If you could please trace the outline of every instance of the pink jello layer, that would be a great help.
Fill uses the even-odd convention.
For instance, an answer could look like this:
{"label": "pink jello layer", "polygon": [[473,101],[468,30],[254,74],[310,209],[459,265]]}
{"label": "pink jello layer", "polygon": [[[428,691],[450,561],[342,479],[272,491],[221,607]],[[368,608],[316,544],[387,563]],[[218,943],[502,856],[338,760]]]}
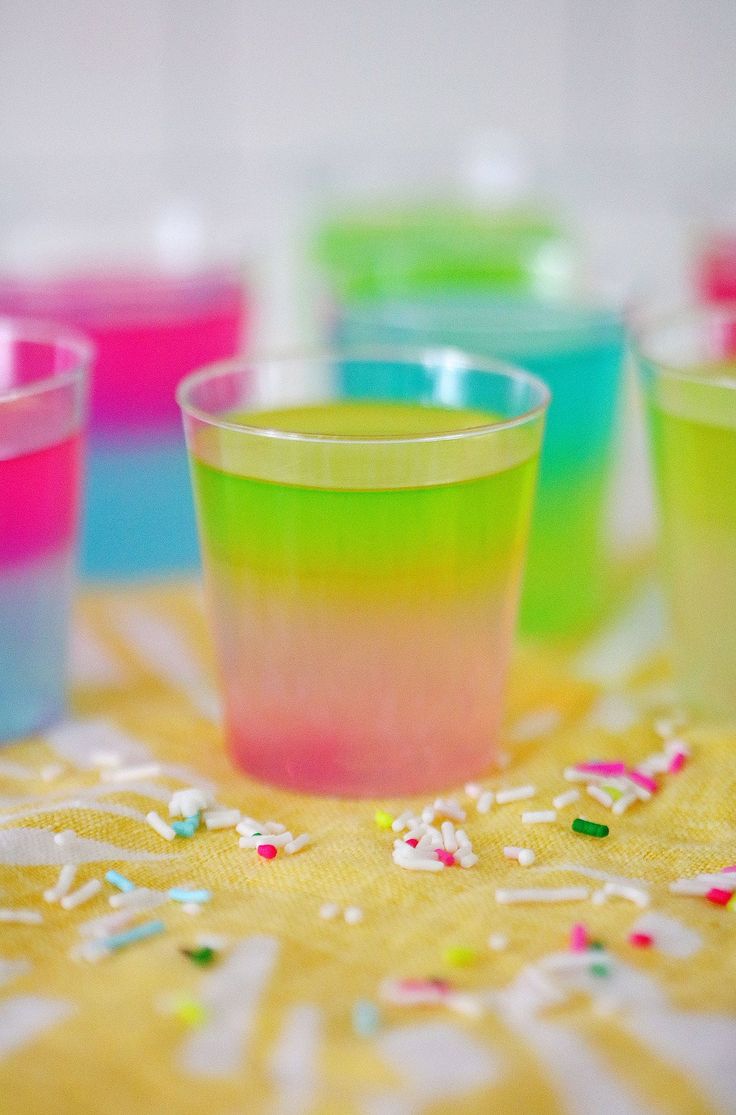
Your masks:
{"label": "pink jello layer", "polygon": [[174,396],[177,384],[187,371],[240,350],[245,323],[245,307],[241,278],[234,269],[222,269],[181,277],[156,274],[80,275],[36,282],[0,280],[0,312],[59,321],[83,330],[96,344],[98,350],[92,385],[91,404],[92,430],[141,429],[171,425],[178,427],[180,420]]}
{"label": "pink jello layer", "polygon": [[81,436],[76,434],[55,444],[0,460],[0,567],[19,564],[69,546],[73,540],[77,523],[79,479],[81,464]]}

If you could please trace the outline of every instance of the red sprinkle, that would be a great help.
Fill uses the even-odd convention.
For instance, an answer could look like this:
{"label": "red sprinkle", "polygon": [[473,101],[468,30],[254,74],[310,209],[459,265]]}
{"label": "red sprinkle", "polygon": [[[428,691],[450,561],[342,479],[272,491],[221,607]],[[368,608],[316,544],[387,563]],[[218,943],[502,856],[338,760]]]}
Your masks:
{"label": "red sprinkle", "polygon": [[732,895],[730,891],[728,891],[715,887],[707,892],[706,897],[712,903],[723,906],[727,905],[731,899]]}
{"label": "red sprinkle", "polygon": [[668,768],[668,773],[679,773],[684,767],[686,760],[686,754],[682,751],[678,751],[673,755]]}
{"label": "red sprinkle", "polygon": [[418,839],[414,838],[409,838],[404,842],[413,847],[417,847],[418,843]]}
{"label": "red sprinkle", "polygon": [[456,861],[453,854],[443,849],[435,849],[435,857],[449,867],[454,865]]}
{"label": "red sprinkle", "polygon": [[277,856],[278,852],[277,848],[273,845],[269,844],[262,844],[257,847],[258,854],[264,858],[269,860],[273,859]]}
{"label": "red sprinkle", "polygon": [[643,948],[651,947],[653,943],[653,938],[650,934],[639,932],[632,932],[628,939],[630,944],[636,947]]}
{"label": "red sprinkle", "polygon": [[629,769],[628,773],[628,777],[639,786],[653,794],[658,791],[658,784],[651,778],[636,769]]}

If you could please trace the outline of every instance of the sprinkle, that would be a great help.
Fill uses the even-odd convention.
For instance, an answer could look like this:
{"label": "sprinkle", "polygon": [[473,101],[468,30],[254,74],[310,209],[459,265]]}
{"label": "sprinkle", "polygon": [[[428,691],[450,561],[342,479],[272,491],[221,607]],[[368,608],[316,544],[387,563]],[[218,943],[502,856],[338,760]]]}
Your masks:
{"label": "sprinkle", "polygon": [[284,845],[284,850],[286,854],[291,855],[298,852],[311,843],[311,836],[307,833],[303,833],[293,839]]}
{"label": "sprinkle", "polygon": [[582,772],[591,773],[601,776],[617,776],[627,774],[627,769],[625,763],[621,762],[604,762],[592,761],[575,764],[575,769]]}
{"label": "sprinkle", "polygon": [[260,822],[248,817],[244,817],[235,827],[238,834],[246,836],[257,834],[262,834],[264,830],[264,825]]}
{"label": "sprinkle", "polygon": [[546,811],[526,811],[521,813],[521,821],[525,824],[552,823],[557,820],[557,814],[555,810],[548,810]]}
{"label": "sprinkle", "polygon": [[141,765],[124,767],[120,766],[103,769],[100,776],[102,781],[109,782],[140,781],[161,776],[161,767],[159,763],[150,763]]}
{"label": "sprinkle", "polygon": [[92,752],[89,757],[92,764],[97,767],[115,767],[120,766],[122,762],[122,758],[120,754],[112,750],[102,749],[97,749]]}
{"label": "sprinkle", "polygon": [[464,821],[467,815],[465,811],[455,799],[445,799],[437,798],[434,803],[434,807],[436,814],[445,816],[455,821],[460,822]]}
{"label": "sprinkle", "polygon": [[646,791],[650,794],[656,793],[658,789],[656,781],[635,768],[628,771],[628,778],[638,787]]}
{"label": "sprinkle", "polygon": [[265,833],[269,835],[278,835],[283,834],[287,831],[286,827],[283,823],[272,821],[267,821],[263,823],[262,830]]}
{"label": "sprinkle", "polygon": [[168,890],[168,895],[173,901],[188,903],[205,903],[210,901],[212,897],[211,891],[204,888],[192,889],[180,887],[175,887]]}
{"label": "sprinkle", "polygon": [[141,911],[134,908],[120,910],[114,913],[91,919],[79,926],[78,931],[83,936],[95,938],[106,937],[126,927],[138,917]]}
{"label": "sprinkle", "polygon": [[629,934],[628,941],[632,946],[640,948],[649,948],[653,943],[653,938],[650,934],[641,932],[633,932]]}
{"label": "sprinkle", "polygon": [[480,784],[473,782],[469,782],[465,784],[464,790],[466,795],[473,800],[477,800],[483,792],[482,786]]}
{"label": "sprinkle", "polygon": [[114,909],[133,908],[144,909],[161,904],[162,892],[156,891],[143,887],[136,887],[132,891],[113,894],[109,899],[109,905]]}
{"label": "sprinkle", "polygon": [[435,812],[432,806],[426,806],[422,811],[422,820],[424,823],[431,824],[435,819]]}
{"label": "sprinkle", "polygon": [[729,902],[726,905],[726,909],[730,911],[736,910],[736,893],[733,893],[730,898]]}
{"label": "sprinkle", "polygon": [[392,823],[391,827],[394,832],[400,832],[407,828],[408,824],[413,820],[413,815],[410,811],[406,811],[397,816]]}
{"label": "sprinkle", "polygon": [[268,834],[267,841],[262,834],[239,838],[239,846],[242,848],[258,849],[259,847],[268,846],[276,848],[284,847],[291,842],[294,838],[292,833],[288,831],[280,834]]}
{"label": "sprinkle", "polygon": [[435,857],[442,862],[445,866],[450,867],[455,865],[456,859],[452,853],[444,849],[435,849]]}
{"label": "sprinkle", "polygon": [[207,1018],[207,1011],[204,1005],[200,1001],[188,996],[181,996],[177,1000],[173,1010],[175,1017],[188,1026],[198,1026],[203,1024]]}
{"label": "sprinkle", "polygon": [[396,849],[393,854],[393,860],[395,864],[407,870],[436,872],[444,870],[444,865],[440,860],[426,858],[415,856],[410,857],[402,855]]}
{"label": "sprinkle", "polygon": [[727,905],[730,902],[732,895],[731,891],[714,887],[709,890],[705,896],[712,903],[723,906]]}
{"label": "sprinkle", "polygon": [[197,787],[192,787],[173,792],[169,803],[169,816],[186,818],[210,809],[214,804],[214,798],[212,794]]}
{"label": "sprinkle", "polygon": [[455,836],[459,849],[465,848],[470,849],[472,846],[469,838],[465,830],[460,828],[455,831]]}
{"label": "sprinkle", "polygon": [[469,852],[464,852],[457,857],[457,861],[462,868],[467,869],[472,867],[478,862],[478,858],[477,854],[467,851]]}
{"label": "sprinkle", "polygon": [[408,845],[415,848],[418,846],[419,841],[415,838],[407,838],[404,842]]}
{"label": "sprinkle", "polygon": [[425,835],[427,830],[427,826],[423,824],[419,824],[411,829],[406,833],[405,839],[407,842],[411,839],[418,839]]}
{"label": "sprinkle", "polygon": [[167,926],[160,920],[154,920],[132,928],[119,934],[101,940],[99,944],[109,951],[116,951],[138,941],[143,940],[163,932]]}
{"label": "sprinkle", "polygon": [[455,833],[455,829],[452,821],[447,820],[442,822],[441,827],[442,840],[446,851],[452,853],[458,850],[458,845]]}
{"label": "sprinkle", "polygon": [[135,889],[135,884],[118,872],[112,869],[107,871],[105,876],[105,880],[122,892],[129,892]]}
{"label": "sprinkle", "polygon": [[217,958],[217,953],[211,946],[202,946],[197,948],[181,950],[182,954],[189,958],[195,965],[202,967],[206,967],[213,963]]}
{"label": "sprinkle", "polygon": [[152,811],[147,814],[146,819],[150,827],[166,840],[171,841],[175,839],[176,833],[174,829],[164,821],[156,811]]}
{"label": "sprinkle", "polygon": [[684,739],[678,738],[673,738],[666,741],[664,745],[664,754],[670,759],[680,752],[684,754],[685,758],[689,758],[691,754],[690,748],[688,744]]}
{"label": "sprinkle", "polygon": [[340,912],[340,908],[336,903],[328,902],[322,905],[319,910],[319,917],[324,920],[332,920],[337,917]]}
{"label": "sprinkle", "polygon": [[602,824],[598,824],[578,817],[572,823],[572,829],[574,832],[600,838],[608,836],[610,831],[608,826]]}
{"label": "sprinkle", "polygon": [[534,863],[536,857],[534,852],[530,849],[511,846],[507,846],[503,848],[503,855],[507,858],[516,860],[521,866],[529,866]]}
{"label": "sprinkle", "polygon": [[579,799],[580,795],[579,791],[573,788],[560,794],[553,799],[553,805],[555,809],[559,810],[573,803]]}
{"label": "sprinkle", "polygon": [[575,782],[588,782],[590,778],[590,772],[584,772],[579,770],[575,767],[568,767],[563,772],[563,776],[566,781]]}
{"label": "sprinkle", "polygon": [[353,1030],[359,1037],[371,1037],[380,1029],[380,1013],[378,1008],[374,1003],[367,1000],[357,1000],[353,1006],[351,1017]]}
{"label": "sprinkle", "polygon": [[57,902],[69,892],[77,872],[77,864],[65,864],[61,869],[56,883],[54,887],[44,891],[44,897],[45,901],[50,903]]}
{"label": "sprinkle", "polygon": [[668,772],[673,774],[678,773],[683,769],[686,761],[686,754],[681,750],[674,753],[669,763]]}
{"label": "sprinkle", "polygon": [[0,923],[33,924],[40,924],[44,921],[42,914],[34,910],[20,909],[0,909]]}
{"label": "sprinkle", "polygon": [[487,814],[489,813],[494,801],[494,792],[490,791],[484,791],[477,800],[476,809],[479,814]]}
{"label": "sprinkle", "polygon": [[609,793],[602,788],[594,784],[590,784],[586,788],[588,795],[607,808],[611,808],[614,803],[612,798]]}
{"label": "sprinkle", "polygon": [[460,945],[453,945],[445,948],[443,952],[443,959],[446,964],[455,967],[462,967],[467,966],[475,962],[476,958],[476,950],[468,946]]}
{"label": "sprinkle", "polygon": [[182,912],[190,916],[196,916],[200,914],[202,910],[202,906],[200,904],[192,903],[183,903],[181,907]]}
{"label": "sprinkle", "polygon": [[490,949],[494,951],[504,951],[508,946],[508,939],[506,935],[502,933],[492,933],[489,937],[487,942]]}
{"label": "sprinkle", "polygon": [[204,823],[208,831],[215,831],[234,827],[238,825],[240,821],[241,815],[239,810],[233,809],[234,810],[214,811],[206,811],[203,816]]}
{"label": "sprinkle", "polygon": [[736,873],[736,865],[730,865],[724,867],[720,869],[720,873]]}
{"label": "sprinkle", "polygon": [[385,829],[389,829],[393,826],[394,818],[390,813],[380,809],[375,811],[374,818],[375,824],[380,828]]}
{"label": "sprinkle", "polygon": [[585,900],[589,895],[589,887],[572,887],[554,888],[504,889],[497,889],[495,893],[496,901],[500,904],[531,903],[536,902],[548,902],[552,903]]}
{"label": "sprinkle", "polygon": [[536,788],[531,785],[526,785],[519,787],[511,788],[496,792],[496,803],[500,805],[531,798],[536,795]]}
{"label": "sprinkle", "polygon": [[620,897],[632,902],[641,908],[645,908],[649,906],[650,902],[650,896],[648,892],[640,888],[630,885],[610,881],[604,883],[603,892],[606,898],[611,897]]}
{"label": "sprinkle", "polygon": [[589,942],[589,935],[586,926],[582,923],[574,923],[570,930],[569,947],[570,951],[574,953],[584,952],[588,948]]}
{"label": "sprinkle", "polygon": [[687,719],[684,713],[679,712],[669,717],[658,718],[654,723],[653,727],[656,734],[662,738],[666,739],[672,736],[687,723]]}
{"label": "sprinkle", "polygon": [[363,911],[360,907],[354,906],[349,906],[344,909],[343,917],[346,924],[353,925],[360,923],[363,919],[364,916]]}
{"label": "sprinkle", "polygon": [[278,853],[278,849],[273,844],[269,843],[270,844],[259,844],[256,850],[257,850],[258,855],[265,859],[270,860],[274,859]]}
{"label": "sprinkle", "polygon": [[40,774],[41,780],[46,783],[51,783],[56,781],[64,774],[65,770],[64,766],[57,763],[44,765],[41,769]]}
{"label": "sprinkle", "polygon": [[183,821],[172,821],[171,825],[177,836],[184,838],[189,838],[193,837],[199,825],[199,813],[194,816]]}
{"label": "sprinkle", "polygon": [[72,830],[68,829],[55,834],[53,839],[56,845],[63,846],[71,844],[76,838],[76,833]]}
{"label": "sprinkle", "polygon": [[64,896],[61,900],[61,905],[65,910],[69,910],[85,903],[97,895],[102,888],[102,882],[98,879],[91,879],[73,892]]}
{"label": "sprinkle", "polygon": [[623,815],[633,803],[637,801],[638,797],[634,792],[624,794],[612,805],[612,813],[618,816]]}

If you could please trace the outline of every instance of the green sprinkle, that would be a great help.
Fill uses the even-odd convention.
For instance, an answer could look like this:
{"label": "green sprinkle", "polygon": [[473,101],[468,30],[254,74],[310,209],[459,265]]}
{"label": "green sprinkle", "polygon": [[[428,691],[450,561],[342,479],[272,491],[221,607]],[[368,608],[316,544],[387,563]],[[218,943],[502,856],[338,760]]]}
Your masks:
{"label": "green sprinkle", "polygon": [[589,949],[601,951],[604,950],[605,946],[603,942],[598,940],[594,940],[589,943]]}
{"label": "green sprinkle", "polygon": [[476,958],[476,950],[468,946],[460,945],[455,945],[446,947],[443,953],[443,960],[449,965],[456,967],[462,967],[472,964]]}
{"label": "green sprinkle", "polygon": [[182,949],[183,954],[189,958],[194,964],[204,967],[210,965],[216,959],[217,955],[214,949],[207,946],[193,949]]}
{"label": "green sprinkle", "polygon": [[600,838],[605,837],[609,835],[609,826],[588,821],[581,818],[575,818],[572,823],[572,830],[578,833]]}
{"label": "green sprinkle", "polygon": [[599,977],[608,977],[610,970],[608,964],[602,963],[593,963],[590,969],[592,975]]}

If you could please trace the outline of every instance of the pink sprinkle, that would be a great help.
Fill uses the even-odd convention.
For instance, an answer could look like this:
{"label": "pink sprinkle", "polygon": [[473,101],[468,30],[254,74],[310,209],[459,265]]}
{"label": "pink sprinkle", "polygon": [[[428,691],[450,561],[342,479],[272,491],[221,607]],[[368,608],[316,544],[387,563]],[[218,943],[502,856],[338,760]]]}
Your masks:
{"label": "pink sprinkle", "polygon": [[707,892],[706,897],[712,903],[723,906],[728,904],[732,897],[731,893],[732,892],[713,887]]}
{"label": "pink sprinkle", "polygon": [[632,932],[628,939],[630,944],[636,947],[643,948],[651,947],[653,943],[653,938],[650,934],[639,932]]}
{"label": "pink sprinkle", "polygon": [[720,871],[722,873],[736,873],[736,865],[731,865],[721,868]]}
{"label": "pink sprinkle", "polygon": [[582,952],[587,949],[589,941],[588,931],[585,925],[581,923],[574,923],[570,931],[569,947],[571,952]]}
{"label": "pink sprinkle", "polygon": [[593,773],[603,776],[618,776],[626,773],[626,764],[620,761],[614,762],[590,761],[575,764],[575,769],[582,772]]}
{"label": "pink sprinkle", "polygon": [[409,838],[404,842],[413,847],[417,847],[418,843],[418,839],[414,838]]}
{"label": "pink sprinkle", "polygon": [[668,773],[679,773],[684,767],[686,760],[686,754],[682,751],[678,751],[673,755],[668,768]]}
{"label": "pink sprinkle", "polygon": [[435,849],[435,857],[449,867],[454,865],[456,861],[454,855],[443,849]]}
{"label": "pink sprinkle", "polygon": [[627,775],[631,780],[644,789],[653,794],[658,791],[658,785],[654,780],[636,769],[629,769]]}
{"label": "pink sprinkle", "polygon": [[276,857],[278,853],[277,848],[271,844],[262,844],[257,847],[258,854],[264,858],[270,860]]}

